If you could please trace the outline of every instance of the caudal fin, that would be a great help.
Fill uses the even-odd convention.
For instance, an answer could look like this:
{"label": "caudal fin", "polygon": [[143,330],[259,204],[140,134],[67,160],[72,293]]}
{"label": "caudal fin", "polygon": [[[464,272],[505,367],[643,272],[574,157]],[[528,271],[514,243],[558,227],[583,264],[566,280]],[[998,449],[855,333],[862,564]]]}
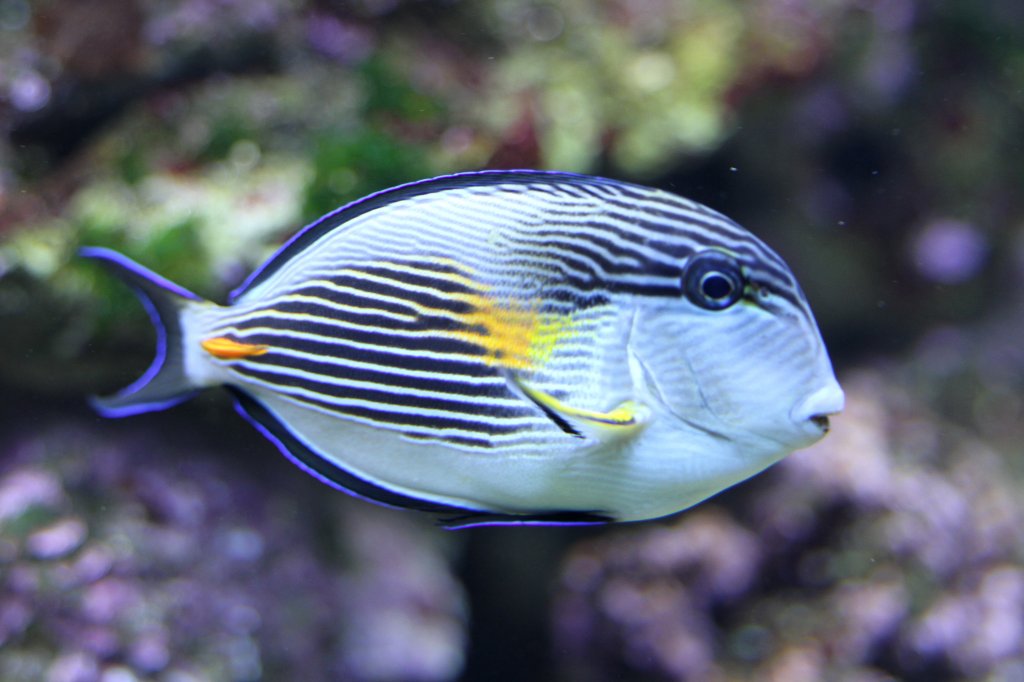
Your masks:
{"label": "caudal fin", "polygon": [[156,347],[155,358],[147,370],[133,383],[111,396],[91,398],[91,405],[105,416],[119,417],[168,408],[188,398],[197,390],[186,377],[184,370],[181,323],[181,312],[189,302],[201,300],[198,296],[163,278],[115,251],[103,248],[86,247],[79,250],[79,255],[99,262],[133,289],[148,312],[156,331]]}

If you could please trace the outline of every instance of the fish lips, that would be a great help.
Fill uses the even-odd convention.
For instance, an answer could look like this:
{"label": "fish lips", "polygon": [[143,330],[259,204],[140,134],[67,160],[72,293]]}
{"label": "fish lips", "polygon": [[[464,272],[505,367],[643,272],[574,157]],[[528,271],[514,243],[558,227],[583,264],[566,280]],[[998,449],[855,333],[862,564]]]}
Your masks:
{"label": "fish lips", "polygon": [[833,379],[813,392],[795,405],[790,412],[791,420],[810,435],[820,437],[825,435],[831,428],[830,417],[839,413],[843,410],[845,402],[844,393],[838,383]]}

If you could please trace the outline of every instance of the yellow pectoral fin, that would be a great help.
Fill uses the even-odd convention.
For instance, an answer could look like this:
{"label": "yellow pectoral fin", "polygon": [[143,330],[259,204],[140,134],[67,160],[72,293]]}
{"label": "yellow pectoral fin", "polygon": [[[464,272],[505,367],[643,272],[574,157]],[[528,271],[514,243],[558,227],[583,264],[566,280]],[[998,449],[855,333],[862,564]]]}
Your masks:
{"label": "yellow pectoral fin", "polygon": [[592,438],[603,441],[631,436],[640,431],[647,422],[650,412],[646,406],[636,401],[627,400],[607,412],[588,410],[574,407],[541,390],[531,387],[521,380],[511,375],[510,379],[517,387],[561,428],[579,437]]}
{"label": "yellow pectoral fin", "polygon": [[210,354],[219,359],[226,360],[235,360],[265,354],[269,348],[265,345],[240,343],[227,337],[215,337],[201,341],[202,348]]}

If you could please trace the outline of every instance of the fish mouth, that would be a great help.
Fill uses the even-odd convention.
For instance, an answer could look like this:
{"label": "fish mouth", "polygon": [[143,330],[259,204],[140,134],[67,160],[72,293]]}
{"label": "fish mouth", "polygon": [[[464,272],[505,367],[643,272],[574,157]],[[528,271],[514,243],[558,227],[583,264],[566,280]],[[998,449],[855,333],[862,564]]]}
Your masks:
{"label": "fish mouth", "polygon": [[790,415],[792,420],[797,424],[807,424],[815,432],[823,436],[829,432],[831,427],[831,422],[830,418],[843,410],[845,401],[844,393],[834,378],[824,386],[812,393],[793,408]]}
{"label": "fish mouth", "polygon": [[808,419],[821,430],[823,434],[827,434],[830,430],[831,427],[830,422],[830,414],[817,414],[812,416]]}

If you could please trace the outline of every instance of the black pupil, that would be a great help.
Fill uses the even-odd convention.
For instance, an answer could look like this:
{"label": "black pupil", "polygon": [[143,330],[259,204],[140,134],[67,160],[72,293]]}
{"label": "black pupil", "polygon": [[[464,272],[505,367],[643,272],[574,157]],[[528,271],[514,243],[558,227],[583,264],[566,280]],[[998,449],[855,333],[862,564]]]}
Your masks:
{"label": "black pupil", "polygon": [[721,300],[726,298],[732,294],[733,290],[733,286],[730,280],[725,276],[719,273],[709,273],[701,280],[701,290],[704,295],[712,300]]}

